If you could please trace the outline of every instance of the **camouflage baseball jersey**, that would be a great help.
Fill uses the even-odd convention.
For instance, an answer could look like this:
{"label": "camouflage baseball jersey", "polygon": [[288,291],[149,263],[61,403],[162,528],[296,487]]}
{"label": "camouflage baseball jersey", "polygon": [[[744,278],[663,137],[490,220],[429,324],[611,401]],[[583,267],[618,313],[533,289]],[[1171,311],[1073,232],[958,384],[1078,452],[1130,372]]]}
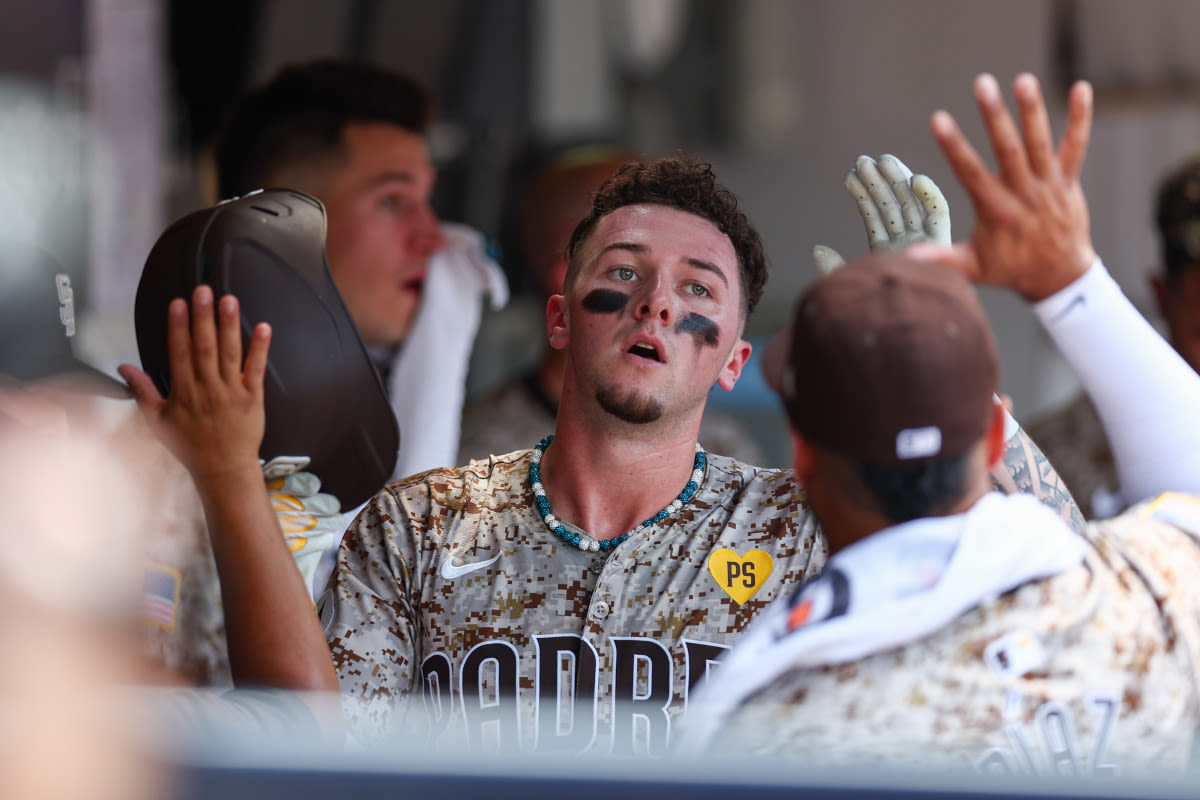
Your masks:
{"label": "camouflage baseball jersey", "polygon": [[195,686],[232,686],[225,635],[219,580],[199,497],[188,473],[166,450],[155,442],[146,446],[155,450],[145,455],[155,466],[144,473],[155,482],[159,523],[148,538],[143,580],[143,646],[152,666],[159,667],[177,679]]}
{"label": "camouflage baseball jersey", "polygon": [[347,531],[320,608],[345,699],[350,730],[360,741],[375,738],[400,723],[401,711],[418,714],[428,733],[487,747],[519,741],[523,748],[559,752],[608,751],[618,754],[666,752],[673,717],[685,707],[689,691],[758,611],[792,585],[818,573],[825,561],[825,543],[798,489],[787,472],[752,467],[711,454],[700,490],[678,513],[638,533],[609,553],[584,552],[561,542],[547,529],[535,507],[528,478],[530,449],[475,462],[455,470],[434,470],[391,484],[371,501]]}
{"label": "camouflage baseball jersey", "polygon": [[923,640],[856,660],[814,668],[785,670],[727,716],[718,741],[724,747],[743,747],[756,754],[842,764],[878,763],[894,767],[962,767],[983,772],[1099,776],[1185,767],[1200,710],[1200,499],[1166,494],[1113,519],[1089,525],[1084,535],[1088,544],[1081,564],[988,600]]}

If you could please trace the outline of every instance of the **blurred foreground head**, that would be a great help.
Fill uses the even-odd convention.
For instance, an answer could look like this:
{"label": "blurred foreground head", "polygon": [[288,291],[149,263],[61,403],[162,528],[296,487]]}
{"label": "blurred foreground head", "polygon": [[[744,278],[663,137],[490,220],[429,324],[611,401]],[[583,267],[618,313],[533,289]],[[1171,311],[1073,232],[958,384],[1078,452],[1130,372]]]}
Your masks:
{"label": "blurred foreground head", "polygon": [[0,637],[9,644],[0,655],[0,705],[12,735],[0,753],[0,796],[38,798],[145,798],[163,796],[164,775],[148,748],[151,735],[115,699],[142,675],[141,653],[136,636],[140,610],[143,542],[157,499],[142,487],[146,465],[139,467],[124,448],[128,442],[82,426],[53,431],[22,426],[0,426],[0,504],[6,518],[0,534]]}
{"label": "blurred foreground head", "polygon": [[997,351],[990,325],[972,286],[960,275],[945,268],[886,253],[873,253],[851,261],[813,283],[797,301],[790,325],[771,342],[763,361],[768,383],[780,394],[795,433],[844,473],[843,485],[853,484],[865,502],[893,523],[948,512],[972,488],[969,459],[995,424],[999,370]]}

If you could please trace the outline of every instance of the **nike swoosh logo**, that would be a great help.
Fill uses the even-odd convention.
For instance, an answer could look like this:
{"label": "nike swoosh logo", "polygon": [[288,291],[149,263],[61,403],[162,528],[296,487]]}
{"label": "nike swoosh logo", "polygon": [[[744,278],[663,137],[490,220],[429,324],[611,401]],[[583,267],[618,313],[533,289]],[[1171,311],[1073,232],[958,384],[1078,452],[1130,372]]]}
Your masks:
{"label": "nike swoosh logo", "polygon": [[1063,319],[1078,307],[1086,307],[1086,297],[1082,295],[1077,295],[1069,302],[1065,308],[1052,318],[1052,322],[1056,322]]}
{"label": "nike swoosh logo", "polygon": [[499,560],[500,556],[499,554],[494,557],[485,561],[466,563],[459,566],[454,566],[452,562],[452,557],[448,557],[441,563],[440,572],[441,577],[447,580],[452,580],[477,570],[483,569],[493,564]]}

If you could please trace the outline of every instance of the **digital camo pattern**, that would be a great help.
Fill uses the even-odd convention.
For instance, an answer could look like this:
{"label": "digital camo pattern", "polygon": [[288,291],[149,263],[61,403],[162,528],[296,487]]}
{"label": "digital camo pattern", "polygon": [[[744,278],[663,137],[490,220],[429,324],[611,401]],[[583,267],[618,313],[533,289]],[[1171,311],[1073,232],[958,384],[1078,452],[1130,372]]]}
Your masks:
{"label": "digital camo pattern", "polygon": [[[528,378],[521,378],[505,384],[495,391],[471,404],[464,413],[459,448],[458,463],[465,464],[472,460],[530,447],[555,430],[556,414],[528,384]],[[763,464],[766,457],[752,435],[732,415],[707,407],[702,420],[698,441],[709,451],[719,453],[748,464]]]}
{"label": "digital camo pattern", "polygon": [[552,536],[536,511],[527,477],[531,450],[523,450],[450,470],[434,470],[390,485],[372,500],[348,530],[339,552],[338,564],[320,604],[347,709],[350,731],[361,741],[372,740],[401,723],[399,700],[414,696],[404,709],[432,736],[489,747],[519,742],[526,749],[567,752],[662,753],[667,749],[672,717],[685,707],[688,691],[757,612],[790,587],[819,572],[827,557],[824,541],[798,489],[786,472],[752,467],[711,454],[701,489],[680,512],[630,538],[609,554],[578,551]]}
{"label": "digital camo pattern", "polygon": [[1023,586],[973,610],[926,640],[850,663],[787,673],[754,695],[730,717],[717,746],[748,749],[753,754],[846,765],[866,762],[896,767],[961,767],[982,772],[1106,776],[1185,767],[1200,712],[1200,548],[1194,534],[1148,517],[1148,504],[1115,519],[1090,525],[1084,535],[1092,545],[1080,567]]}
{"label": "digital camo pattern", "polygon": [[1028,429],[1030,436],[1036,441],[1071,491],[1083,514],[1089,519],[1112,516],[1122,510],[1123,502],[1120,497],[1120,482],[1110,445],[1096,410],[1087,395],[1081,395],[1067,406],[1031,424]]}
{"label": "digital camo pattern", "polygon": [[185,468],[156,442],[147,445],[155,451],[146,455],[154,467],[143,473],[155,483],[158,519],[148,539],[145,566],[142,630],[143,648],[151,666],[165,671],[167,680],[179,680],[195,686],[232,686],[226,643],[219,581],[199,497]]}

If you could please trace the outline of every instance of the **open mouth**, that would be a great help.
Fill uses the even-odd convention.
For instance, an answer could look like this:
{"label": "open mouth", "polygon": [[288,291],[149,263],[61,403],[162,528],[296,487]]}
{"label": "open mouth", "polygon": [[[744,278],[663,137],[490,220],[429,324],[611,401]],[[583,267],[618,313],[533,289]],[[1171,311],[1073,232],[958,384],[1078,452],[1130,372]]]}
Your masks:
{"label": "open mouth", "polygon": [[662,360],[656,348],[650,344],[642,343],[638,343],[629,348],[628,353],[649,360],[661,363]]}

